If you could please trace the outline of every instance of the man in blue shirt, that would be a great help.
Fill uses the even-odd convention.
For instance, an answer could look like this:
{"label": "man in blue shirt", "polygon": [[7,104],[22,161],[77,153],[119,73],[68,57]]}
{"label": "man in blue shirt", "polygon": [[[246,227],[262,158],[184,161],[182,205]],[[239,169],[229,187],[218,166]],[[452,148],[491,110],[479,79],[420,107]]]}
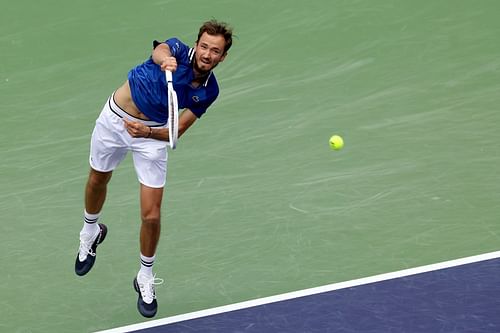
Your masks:
{"label": "man in blue shirt", "polygon": [[168,98],[164,70],[172,71],[174,88],[177,92],[179,109],[183,110],[179,118],[179,137],[183,135],[197,119],[201,117],[218,96],[219,88],[212,70],[224,60],[232,43],[232,29],[225,23],[212,20],[201,25],[195,47],[189,47],[176,38],[167,39],[164,43],[153,41],[153,52],[149,59],[131,70],[125,83],[115,91],[105,104],[92,133],[89,162],[91,167],[85,191],[84,225],[80,233],[80,245],[75,264],[75,273],[81,276],[87,274],[95,262],[97,246],[106,238],[107,226],[98,222],[106,197],[107,185],[111,178],[113,170],[119,165],[129,151],[132,153],[134,165],[140,185],[141,226],[140,233],[140,269],[134,280],[134,287],[138,294],[137,308],[144,317],[153,317],[157,311],[157,304],[154,285],[162,282],[153,275],[152,269],[160,233],[160,215],[163,192],[167,171],[168,114],[167,110]]}

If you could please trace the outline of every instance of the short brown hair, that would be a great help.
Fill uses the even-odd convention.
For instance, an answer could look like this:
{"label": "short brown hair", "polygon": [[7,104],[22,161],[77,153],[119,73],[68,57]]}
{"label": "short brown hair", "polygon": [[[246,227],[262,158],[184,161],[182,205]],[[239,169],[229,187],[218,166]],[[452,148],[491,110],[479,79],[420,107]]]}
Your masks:
{"label": "short brown hair", "polygon": [[199,30],[197,42],[198,42],[204,32],[210,35],[221,35],[225,38],[225,43],[224,54],[228,51],[232,45],[232,28],[228,24],[224,22],[220,22],[214,19],[203,23]]}

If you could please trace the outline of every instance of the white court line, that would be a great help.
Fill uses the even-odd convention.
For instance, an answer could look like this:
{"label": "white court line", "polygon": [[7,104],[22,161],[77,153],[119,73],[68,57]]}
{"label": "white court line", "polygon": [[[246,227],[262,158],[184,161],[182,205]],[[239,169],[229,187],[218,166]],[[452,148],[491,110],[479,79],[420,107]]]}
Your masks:
{"label": "white court line", "polygon": [[282,294],[233,304],[213,308],[169,317],[161,319],[135,324],[107,330],[95,332],[96,333],[123,333],[143,329],[174,323],[228,312],[281,301],[342,289],[409,276],[472,263],[499,258],[500,256],[500,251],[499,251],[433,264],[378,275],[317,287]]}

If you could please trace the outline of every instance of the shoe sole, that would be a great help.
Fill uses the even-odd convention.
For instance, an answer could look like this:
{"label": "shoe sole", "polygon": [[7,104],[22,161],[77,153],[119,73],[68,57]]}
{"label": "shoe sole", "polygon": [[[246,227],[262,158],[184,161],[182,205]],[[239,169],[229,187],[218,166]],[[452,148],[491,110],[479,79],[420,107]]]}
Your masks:
{"label": "shoe sole", "polygon": [[[94,264],[97,256],[87,256],[86,260],[82,262],[79,261],[79,257],[77,253],[75,264],[75,273],[80,276],[84,276],[90,271]],[[107,229],[106,225],[102,224],[98,224],[100,228],[100,232],[92,246],[92,249],[96,255],[97,246],[102,243],[105,239],[107,234]],[[80,267],[78,267],[80,263]]]}

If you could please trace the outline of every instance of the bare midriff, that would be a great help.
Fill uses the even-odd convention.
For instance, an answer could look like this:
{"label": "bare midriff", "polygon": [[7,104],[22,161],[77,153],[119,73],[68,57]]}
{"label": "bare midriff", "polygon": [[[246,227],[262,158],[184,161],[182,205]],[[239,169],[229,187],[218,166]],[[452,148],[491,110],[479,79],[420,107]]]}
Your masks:
{"label": "bare midriff", "polygon": [[124,84],[115,91],[114,95],[114,99],[117,105],[133,117],[145,120],[149,120],[149,118],[142,113],[137,107],[132,98],[129,83],[127,79]]}

